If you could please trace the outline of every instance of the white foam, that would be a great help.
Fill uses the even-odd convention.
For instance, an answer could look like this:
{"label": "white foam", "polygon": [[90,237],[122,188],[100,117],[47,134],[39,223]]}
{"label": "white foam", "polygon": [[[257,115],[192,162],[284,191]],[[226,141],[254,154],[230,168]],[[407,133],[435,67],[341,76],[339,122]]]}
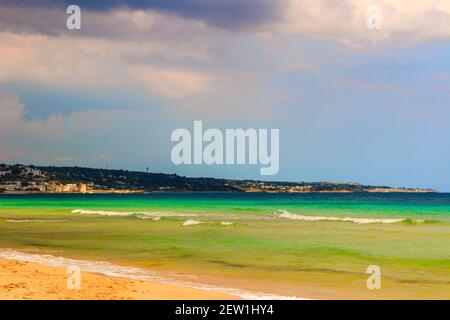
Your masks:
{"label": "white foam", "polygon": [[227,226],[235,224],[235,222],[223,221],[219,222],[207,221],[187,220],[181,225],[183,226],[187,226],[203,224],[214,224],[223,226]]}
{"label": "white foam", "polygon": [[359,218],[345,217],[345,218],[329,216],[307,216],[296,214],[288,213],[290,212],[283,210],[279,210],[281,211],[277,211],[279,218],[294,220],[311,221],[336,221],[353,222],[359,224],[364,224],[377,223],[388,224],[397,223],[405,221],[405,219],[390,219],[368,218]]}
{"label": "white foam", "polygon": [[4,222],[17,223],[21,223],[38,222],[40,223],[45,222],[57,222],[70,221],[68,220],[63,219],[55,220],[47,220],[29,219],[22,219],[24,220],[16,219],[8,219],[3,221],[6,221]]}
{"label": "white foam", "polygon": [[139,213],[144,213],[142,212],[124,212],[108,211],[88,210],[78,209],[74,209],[76,210],[72,210],[71,213],[75,213],[89,215],[96,215],[115,216],[130,216]]}
{"label": "white foam", "polygon": [[194,220],[185,220],[187,221],[183,222],[182,226],[198,225],[199,224],[205,223],[205,222]]}
{"label": "white foam", "polygon": [[143,269],[112,264],[107,262],[83,260],[78,260],[52,256],[47,254],[32,254],[9,249],[0,249],[0,258],[19,261],[64,268],[75,265],[84,271],[101,274],[112,277],[144,281],[155,282],[165,284],[187,287],[202,290],[232,295],[245,299],[249,299],[262,300],[266,299],[275,300],[307,300],[293,296],[282,296],[273,294],[250,291],[233,288],[220,287],[206,284],[196,283],[178,279],[185,278],[192,278],[192,276],[157,272]]}
{"label": "white foam", "polygon": [[45,222],[45,220],[26,220],[28,219],[24,220],[13,220],[9,219],[4,221],[14,223],[20,223],[35,222]]}
{"label": "white foam", "polygon": [[133,216],[140,219],[150,219],[154,221],[159,221],[163,217],[191,217],[198,216],[195,214],[184,213],[172,212],[143,212],[135,211],[137,212],[121,211],[111,211],[93,210],[75,209],[70,212],[73,213],[88,215],[92,215],[115,216]]}

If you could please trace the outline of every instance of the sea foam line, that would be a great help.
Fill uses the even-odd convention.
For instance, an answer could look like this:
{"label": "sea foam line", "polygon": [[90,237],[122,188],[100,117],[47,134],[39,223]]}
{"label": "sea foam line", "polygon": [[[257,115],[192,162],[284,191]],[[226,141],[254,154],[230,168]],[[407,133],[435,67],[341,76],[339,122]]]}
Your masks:
{"label": "sea foam line", "polygon": [[218,222],[212,221],[201,221],[195,220],[189,219],[191,220],[187,220],[181,224],[183,225],[181,226],[187,226],[203,224],[210,224],[214,225],[227,226],[234,225],[235,223],[236,222],[226,221],[222,221]]}
{"label": "sea foam line", "polygon": [[157,212],[159,211],[151,212],[143,212],[135,211],[137,212],[117,211],[111,211],[93,210],[75,209],[70,212],[75,214],[92,215],[115,216],[119,216],[126,217],[133,216],[142,219],[147,219],[158,220],[162,217],[191,217],[198,216],[195,214],[184,213],[170,212]]}
{"label": "sea foam line", "polygon": [[30,219],[6,219],[5,222],[16,223],[26,223],[33,222],[37,223],[37,222],[41,223],[46,222],[64,222],[69,221],[71,220],[64,219],[48,220]]}
{"label": "sea foam line", "polygon": [[[359,218],[345,217],[345,218],[329,216],[308,216],[297,214],[293,214],[285,210],[280,210],[276,212],[277,217],[291,220],[312,221],[334,221],[353,222],[359,224],[368,224],[375,223],[390,224],[404,222],[408,219],[397,219],[375,218]],[[413,220],[413,222],[419,223],[423,223],[425,220]]]}
{"label": "sea foam line", "polygon": [[123,266],[101,261],[96,261],[72,259],[62,257],[58,257],[46,254],[35,254],[27,253],[10,249],[0,249],[0,259],[17,260],[15,261],[27,262],[56,267],[61,267],[66,268],[69,266],[77,265],[81,270],[88,272],[96,273],[111,277],[152,282],[163,284],[187,287],[200,290],[221,293],[236,296],[244,299],[257,300],[308,300],[308,299],[291,296],[282,296],[268,293],[264,293],[233,288],[220,287],[211,285],[198,283],[187,281],[172,279],[169,277],[180,278],[189,276],[178,274],[166,274],[134,267]]}

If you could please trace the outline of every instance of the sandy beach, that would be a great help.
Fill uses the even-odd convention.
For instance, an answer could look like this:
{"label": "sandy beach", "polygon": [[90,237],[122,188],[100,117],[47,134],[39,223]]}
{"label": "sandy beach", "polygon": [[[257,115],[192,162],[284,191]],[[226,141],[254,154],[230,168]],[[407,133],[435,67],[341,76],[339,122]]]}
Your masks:
{"label": "sandy beach", "polygon": [[69,300],[73,299],[78,300],[128,300],[132,299],[145,300],[154,300],[158,299],[169,300],[182,300],[209,299],[213,300],[224,299],[239,299],[233,296],[173,285],[160,284],[156,283],[115,278],[81,271],[81,289],[68,289],[66,284],[68,275],[65,268],[53,267],[32,263],[1,259],[0,264],[0,300],[20,300],[24,299],[31,300]]}

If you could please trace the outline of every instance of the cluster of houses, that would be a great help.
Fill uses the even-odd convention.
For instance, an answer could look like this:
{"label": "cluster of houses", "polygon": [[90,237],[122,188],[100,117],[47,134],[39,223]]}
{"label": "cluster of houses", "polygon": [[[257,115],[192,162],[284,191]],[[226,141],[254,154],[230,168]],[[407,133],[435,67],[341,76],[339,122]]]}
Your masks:
{"label": "cluster of houses", "polygon": [[246,192],[287,192],[285,193],[294,192],[309,192],[313,191],[313,187],[310,185],[288,185],[290,184],[283,185],[277,184],[273,184],[266,182],[259,182],[253,181],[251,182],[246,182],[242,184],[239,188]]}
{"label": "cluster of houses", "polygon": [[65,184],[53,182],[51,183],[43,182],[39,182],[31,181],[33,182],[11,181],[6,181],[0,184],[0,192],[9,193],[30,193],[34,192],[51,193],[87,193],[94,189],[88,184],[83,183],[75,184]]}
{"label": "cluster of houses", "polygon": [[7,193],[23,193],[21,192],[30,193],[34,192],[57,193],[87,193],[94,189],[94,185],[89,183],[70,183],[48,182],[45,174],[41,170],[28,166],[14,165],[16,166],[0,165],[0,192]]}

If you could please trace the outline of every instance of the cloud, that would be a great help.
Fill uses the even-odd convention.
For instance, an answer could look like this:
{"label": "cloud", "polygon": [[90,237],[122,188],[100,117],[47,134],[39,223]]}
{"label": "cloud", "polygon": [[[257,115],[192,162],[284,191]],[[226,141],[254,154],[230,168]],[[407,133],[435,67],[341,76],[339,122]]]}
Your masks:
{"label": "cloud", "polygon": [[[81,0],[75,1],[82,9],[99,12],[108,12],[116,10],[155,10],[190,19],[201,21],[209,25],[234,30],[252,29],[259,25],[263,25],[282,18],[288,0],[280,0],[276,1],[268,0],[249,1],[237,0],[156,0],[149,1],[137,0],[99,0],[95,1]],[[38,8],[60,10],[70,5],[75,3],[71,0],[46,0],[37,2],[29,0],[21,1],[21,6],[30,8],[34,11]],[[16,1],[4,0],[0,2],[9,7],[18,5]]]}
{"label": "cloud", "polygon": [[[0,61],[0,83],[21,83],[44,86],[56,89],[98,91],[133,90],[140,87],[144,88],[153,95],[171,99],[204,92],[208,86],[209,77],[204,71],[192,71],[183,66],[177,67],[158,65],[149,56],[162,54],[162,52],[169,51],[169,44],[161,44],[154,47],[150,44],[142,45],[132,42],[126,43],[109,39],[92,40],[88,38],[52,37],[40,35],[0,33],[1,38],[0,47],[2,54]],[[177,60],[180,58],[167,56],[166,58]]]}
{"label": "cloud", "polygon": [[[412,2],[408,0],[378,0],[375,4],[381,8],[381,30],[374,31],[367,28],[366,21],[368,17],[367,8],[375,2],[368,0],[285,0],[277,1],[263,0],[257,1],[235,0],[191,0],[175,1],[167,0],[145,1],[77,1],[82,9],[82,30],[78,33],[84,36],[150,39],[161,37],[175,36],[179,40],[186,33],[195,40],[197,34],[220,32],[219,29],[237,31],[255,35],[267,35],[275,37],[282,35],[296,35],[342,43],[352,46],[369,46],[384,41],[395,43],[418,43],[450,39],[450,5],[448,1],[433,0]],[[0,30],[8,30],[14,32],[31,32],[50,35],[67,34],[65,27],[66,14],[64,8],[73,1],[60,0],[39,2],[29,1],[21,2],[21,7],[12,1],[0,1]]]}
{"label": "cloud", "polygon": [[148,92],[160,94],[168,98],[177,99],[193,95],[193,94],[204,93],[207,89],[207,84],[209,81],[208,77],[200,73],[173,69],[160,70],[153,67],[143,65],[145,66],[134,66],[129,68],[129,72],[133,78],[139,80]]}
{"label": "cloud", "polygon": [[[396,0],[398,1],[381,0],[374,2],[370,0],[345,0],[341,1],[329,0],[290,0],[290,4],[286,12],[286,19],[274,25],[272,30],[277,33],[288,34],[300,34],[310,37],[335,41],[353,46],[372,45],[384,41],[388,41],[396,43],[420,43],[429,41],[444,40],[450,40],[450,30],[448,26],[450,22],[450,2],[436,0],[420,1]],[[378,5],[381,11],[381,30],[368,30],[366,23],[368,17],[367,8],[374,4]]]}
{"label": "cloud", "polygon": [[21,118],[23,107],[16,96],[0,91],[0,109],[1,113],[0,122],[0,133],[4,133],[7,129],[16,124]]}
{"label": "cloud", "polygon": [[27,148],[19,146],[15,143],[11,144],[8,141],[17,139],[20,140],[19,136],[48,138],[49,136],[57,134],[58,126],[56,125],[58,121],[55,117],[44,122],[24,122],[24,106],[15,95],[6,92],[0,91],[0,161],[6,161],[11,159],[15,159],[26,156],[29,150]]}
{"label": "cloud", "polygon": [[16,95],[4,91],[0,91],[0,133],[3,137],[8,136],[17,136],[21,134],[29,134],[39,136],[43,138],[50,138],[62,132],[62,125],[61,116],[57,116],[57,115],[50,117],[44,121],[25,121],[24,106]]}
{"label": "cloud", "polygon": [[[1,38],[0,49],[2,53],[2,58],[0,61],[0,82],[13,82],[36,83],[58,88],[89,87],[99,88],[107,86],[109,87],[115,82],[113,77],[107,77],[105,73],[112,70],[105,68],[105,64],[89,50],[90,43],[76,41],[66,38],[55,38],[38,35],[22,35],[7,33],[1,33]],[[68,50],[61,51],[62,46]]]}
{"label": "cloud", "polygon": [[[0,161],[52,164],[104,165],[105,161],[115,158],[126,157],[126,154],[146,152],[147,148],[141,151],[143,145],[148,144],[148,153],[152,153],[152,144],[161,146],[161,142],[155,143],[153,137],[161,137],[161,134],[150,135],[149,132],[158,133],[161,129],[158,124],[162,121],[162,117],[156,117],[150,112],[139,112],[124,110],[90,110],[73,113],[67,116],[53,115],[44,120],[26,120],[24,114],[24,106],[17,96],[8,92],[0,91]],[[158,153],[153,158],[163,157]],[[128,134],[123,134],[124,130]]]}

